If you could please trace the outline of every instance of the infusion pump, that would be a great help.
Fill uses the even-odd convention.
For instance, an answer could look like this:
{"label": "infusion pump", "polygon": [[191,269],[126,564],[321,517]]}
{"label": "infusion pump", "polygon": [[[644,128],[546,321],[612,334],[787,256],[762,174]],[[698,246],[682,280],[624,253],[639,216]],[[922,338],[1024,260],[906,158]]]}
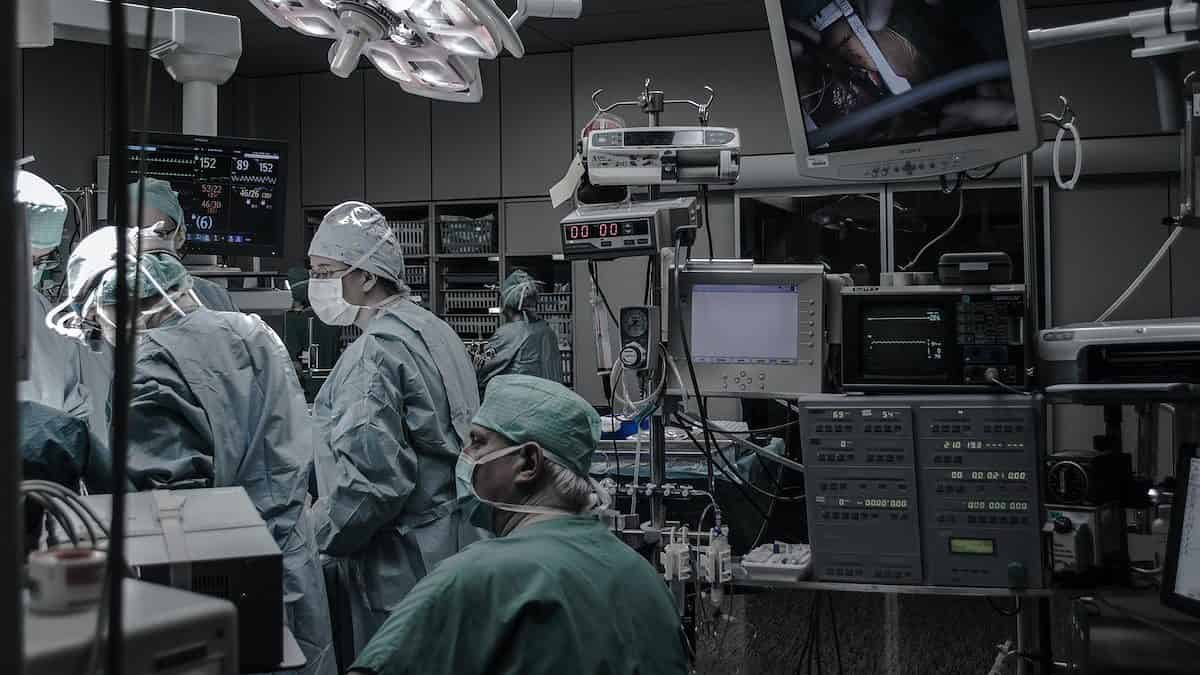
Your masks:
{"label": "infusion pump", "polygon": [[595,185],[623,186],[630,185],[710,184],[737,182],[740,174],[740,132],[734,128],[708,127],[646,127],[599,130],[590,133],[584,147],[585,160],[589,181]]}

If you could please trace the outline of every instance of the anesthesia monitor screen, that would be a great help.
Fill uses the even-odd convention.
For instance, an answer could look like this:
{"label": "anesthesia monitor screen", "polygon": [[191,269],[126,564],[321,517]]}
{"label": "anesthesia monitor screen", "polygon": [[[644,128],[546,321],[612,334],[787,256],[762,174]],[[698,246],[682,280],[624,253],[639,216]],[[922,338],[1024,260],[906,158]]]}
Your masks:
{"label": "anesthesia monitor screen", "polygon": [[870,305],[863,310],[862,322],[861,361],[864,375],[873,378],[912,376],[917,377],[936,377],[944,372],[946,365],[947,335],[947,318],[942,306],[905,303]]}
{"label": "anesthesia monitor screen", "polygon": [[129,145],[130,183],[136,179],[140,161],[145,159],[145,176],[167,180],[177,194],[186,219],[188,252],[220,255],[278,256],[281,252],[285,205],[286,145],[280,142],[226,138],[206,138],[169,134],[151,134],[144,145]]}
{"label": "anesthesia monitor screen", "polygon": [[735,364],[796,365],[799,356],[800,288],[794,285],[698,284],[692,288],[691,333],[693,359],[698,364]]}
{"label": "anesthesia monitor screen", "polygon": [[934,3],[923,0],[898,0],[893,3],[875,3],[892,8],[881,16],[863,0],[782,0],[781,6],[792,58],[797,90],[811,153],[830,153],[1015,130],[1019,125],[1000,0],[958,0]]}

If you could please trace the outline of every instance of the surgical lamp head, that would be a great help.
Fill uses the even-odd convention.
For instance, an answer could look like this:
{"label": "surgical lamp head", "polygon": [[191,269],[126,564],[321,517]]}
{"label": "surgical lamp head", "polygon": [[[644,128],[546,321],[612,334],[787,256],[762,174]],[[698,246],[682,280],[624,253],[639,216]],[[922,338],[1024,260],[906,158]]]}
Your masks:
{"label": "surgical lamp head", "polygon": [[583,0],[517,0],[517,10],[510,18],[491,0],[286,0],[250,0],[279,27],[288,27],[310,36],[335,40],[329,51],[330,70],[340,77],[349,77],[365,55],[379,71],[410,93],[442,100],[476,102],[482,98],[478,59],[494,59],[505,49],[518,59],[524,55],[524,45],[516,30],[527,17],[578,18]]}

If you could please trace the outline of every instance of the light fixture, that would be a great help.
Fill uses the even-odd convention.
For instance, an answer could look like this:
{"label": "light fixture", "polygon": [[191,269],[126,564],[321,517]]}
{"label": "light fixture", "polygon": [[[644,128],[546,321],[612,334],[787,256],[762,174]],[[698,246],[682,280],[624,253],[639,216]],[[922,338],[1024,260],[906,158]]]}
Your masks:
{"label": "light fixture", "polygon": [[504,49],[517,58],[524,57],[524,45],[516,30],[530,17],[579,18],[583,0],[517,0],[515,13],[507,17],[494,0],[249,0],[277,26],[291,28],[306,35],[334,39],[328,55],[331,72],[340,77],[350,77],[364,54],[379,71],[412,94],[451,101],[476,102],[482,98],[478,59],[496,59]]}

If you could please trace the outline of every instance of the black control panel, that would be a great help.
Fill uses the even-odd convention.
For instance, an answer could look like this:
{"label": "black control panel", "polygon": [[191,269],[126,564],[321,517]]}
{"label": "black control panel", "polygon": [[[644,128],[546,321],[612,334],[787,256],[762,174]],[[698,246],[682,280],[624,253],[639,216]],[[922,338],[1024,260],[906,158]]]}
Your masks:
{"label": "black control panel", "polygon": [[925,573],[929,584],[953,586],[1036,587],[1043,585],[1043,525],[1040,477],[1039,422],[1034,404],[1027,396],[975,402],[959,397],[917,406],[916,416]]}
{"label": "black control panel", "polygon": [[921,584],[922,570],[911,408],[904,406],[808,406],[803,415],[809,536],[813,551],[814,575],[818,580],[902,584]]}
{"label": "black control panel", "polygon": [[806,404],[802,415],[809,535],[816,579],[825,581],[989,587],[1039,587],[1045,584],[1038,406],[1030,396],[884,396]]}

